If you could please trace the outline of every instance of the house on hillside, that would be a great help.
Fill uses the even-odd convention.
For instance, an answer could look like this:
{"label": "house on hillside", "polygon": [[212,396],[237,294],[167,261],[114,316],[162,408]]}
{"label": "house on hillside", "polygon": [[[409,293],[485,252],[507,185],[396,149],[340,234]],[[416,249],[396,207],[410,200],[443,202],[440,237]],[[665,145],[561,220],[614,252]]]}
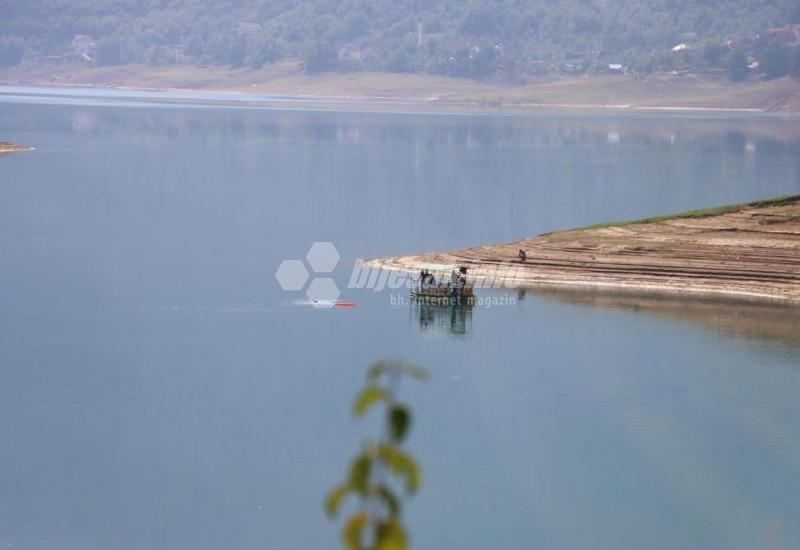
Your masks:
{"label": "house on hillside", "polygon": [[628,69],[624,65],[617,63],[613,63],[608,65],[607,72],[614,74],[627,74]]}
{"label": "house on hillside", "polygon": [[353,43],[346,43],[338,50],[337,57],[338,61],[343,62],[360,62],[364,60],[364,53],[362,49]]}
{"label": "house on hillside", "polygon": [[768,43],[784,47],[796,47],[800,46],[800,24],[789,24],[782,27],[767,29],[765,37]]}
{"label": "house on hillside", "polygon": [[560,66],[561,71],[568,74],[578,74],[584,71],[584,67],[582,62],[575,62],[573,63],[562,63]]}
{"label": "house on hillside", "polygon": [[749,37],[737,34],[725,42],[726,46],[732,51],[743,49],[750,47],[753,43],[753,39]]}
{"label": "house on hillside", "polygon": [[73,36],[70,53],[73,57],[86,62],[93,63],[96,52],[97,45],[91,35],[80,34]]}
{"label": "house on hillside", "polygon": [[370,46],[366,46],[362,47],[352,43],[347,43],[338,50],[337,57],[338,61],[343,62],[355,62],[359,63],[365,61],[369,58],[374,56],[375,50]]}

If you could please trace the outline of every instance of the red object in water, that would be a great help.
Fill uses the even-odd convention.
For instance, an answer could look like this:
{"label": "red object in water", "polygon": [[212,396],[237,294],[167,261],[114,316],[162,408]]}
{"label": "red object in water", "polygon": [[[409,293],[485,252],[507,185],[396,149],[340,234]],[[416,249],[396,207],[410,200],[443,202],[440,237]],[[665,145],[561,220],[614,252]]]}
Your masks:
{"label": "red object in water", "polygon": [[344,302],[338,301],[340,302],[335,302],[335,306],[340,307],[350,308],[354,308],[358,307],[358,304],[351,302]]}

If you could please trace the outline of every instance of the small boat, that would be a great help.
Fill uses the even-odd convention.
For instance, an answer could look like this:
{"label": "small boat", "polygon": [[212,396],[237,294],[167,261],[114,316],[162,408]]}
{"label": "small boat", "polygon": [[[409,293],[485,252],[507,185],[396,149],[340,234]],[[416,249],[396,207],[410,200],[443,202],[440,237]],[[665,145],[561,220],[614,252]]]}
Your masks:
{"label": "small boat", "polygon": [[4,154],[23,151],[30,151],[34,148],[16,144],[6,141],[0,141],[0,154]]}
{"label": "small boat", "polygon": [[[422,267],[416,286],[411,291],[411,297],[416,301],[434,305],[474,305],[475,299],[473,284],[467,281],[467,268],[463,266],[457,267],[453,266],[448,276],[447,272],[450,266],[438,266]],[[432,270],[440,272],[438,280]]]}

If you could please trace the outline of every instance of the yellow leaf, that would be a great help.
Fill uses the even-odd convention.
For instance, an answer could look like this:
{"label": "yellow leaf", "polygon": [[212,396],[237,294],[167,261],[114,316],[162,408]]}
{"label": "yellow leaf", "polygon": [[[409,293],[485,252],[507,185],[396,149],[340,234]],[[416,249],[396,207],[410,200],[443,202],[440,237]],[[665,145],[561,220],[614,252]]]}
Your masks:
{"label": "yellow leaf", "polygon": [[353,488],[348,484],[341,484],[332,490],[329,494],[326,500],[325,505],[326,512],[329,517],[334,517],[338,512],[339,506],[344,499]]}
{"label": "yellow leaf", "polygon": [[421,471],[413,457],[391,445],[381,445],[378,450],[379,455],[392,473],[405,478],[407,491],[410,493],[415,493],[421,484],[422,478]]}
{"label": "yellow leaf", "polygon": [[413,378],[423,381],[428,378],[428,371],[423,367],[412,364],[406,364],[403,369],[404,373]]}
{"label": "yellow leaf", "polygon": [[362,550],[362,545],[363,531],[370,519],[369,513],[361,512],[352,516],[345,525],[343,532],[343,542],[348,550]]}
{"label": "yellow leaf", "polygon": [[376,494],[384,503],[391,518],[395,518],[399,516],[402,508],[399,500],[388,487],[384,485],[379,485],[376,490]]}
{"label": "yellow leaf", "polygon": [[403,527],[398,521],[391,520],[378,525],[376,539],[375,550],[406,550],[407,546],[407,539],[405,531]]}
{"label": "yellow leaf", "polygon": [[372,406],[382,400],[386,399],[387,395],[386,391],[379,387],[375,386],[367,386],[357,397],[354,403],[354,414],[357,416],[361,416],[367,412]]}
{"label": "yellow leaf", "polygon": [[349,485],[353,489],[361,494],[365,494],[369,485],[369,480],[372,464],[371,459],[367,456],[363,455],[354,459],[351,467]]}
{"label": "yellow leaf", "polygon": [[395,372],[402,373],[419,380],[425,380],[428,376],[428,372],[424,367],[398,359],[391,359],[377,362],[370,367],[367,374],[367,379],[372,382],[377,381],[384,373],[391,372]]}

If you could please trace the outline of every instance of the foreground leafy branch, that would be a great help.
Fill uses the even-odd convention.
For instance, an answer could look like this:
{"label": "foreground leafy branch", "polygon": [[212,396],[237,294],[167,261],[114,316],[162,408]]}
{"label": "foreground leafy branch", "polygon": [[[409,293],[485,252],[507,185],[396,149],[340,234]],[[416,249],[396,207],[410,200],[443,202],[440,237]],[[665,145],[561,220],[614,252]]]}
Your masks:
{"label": "foreground leafy branch", "polygon": [[404,550],[408,545],[408,538],[402,520],[402,501],[392,486],[399,483],[403,486],[407,495],[413,495],[419,490],[422,480],[421,470],[414,457],[401,449],[401,445],[409,433],[412,423],[412,413],[409,406],[396,400],[400,382],[404,376],[423,381],[427,378],[427,372],[424,368],[398,360],[376,362],[367,372],[365,386],[358,394],[353,404],[353,414],[357,417],[362,417],[379,404],[383,406],[385,419],[385,434],[376,442],[368,442],[352,461],[347,479],[330,492],[325,503],[325,510],[329,517],[336,517],[344,500],[352,494],[360,498],[360,507],[345,523],[343,529],[343,541],[347,550]]}

